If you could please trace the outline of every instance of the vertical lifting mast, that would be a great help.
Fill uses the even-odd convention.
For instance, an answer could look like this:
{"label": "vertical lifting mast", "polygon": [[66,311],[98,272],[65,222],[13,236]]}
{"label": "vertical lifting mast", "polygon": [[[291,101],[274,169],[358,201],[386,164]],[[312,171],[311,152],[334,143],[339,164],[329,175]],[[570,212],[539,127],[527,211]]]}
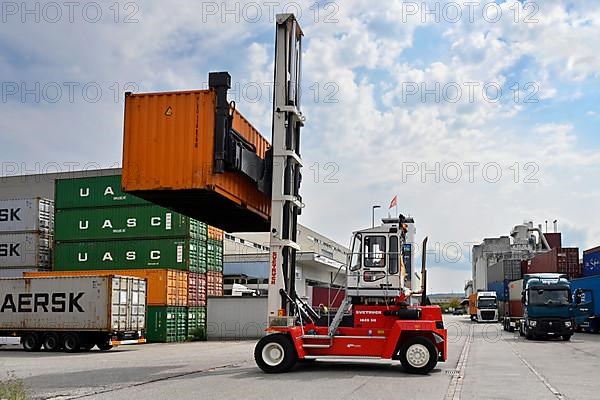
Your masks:
{"label": "vertical lifting mast", "polygon": [[269,320],[286,316],[294,316],[296,305],[289,300],[296,300],[295,283],[295,272],[296,252],[300,250],[297,242],[297,218],[301,211],[302,201],[299,191],[301,180],[300,132],[305,120],[300,110],[301,54],[302,50],[301,45],[303,34],[297,21],[293,14],[278,14],[276,20],[275,63],[272,132],[272,193],[270,242],[270,265],[268,303],[268,312]]}

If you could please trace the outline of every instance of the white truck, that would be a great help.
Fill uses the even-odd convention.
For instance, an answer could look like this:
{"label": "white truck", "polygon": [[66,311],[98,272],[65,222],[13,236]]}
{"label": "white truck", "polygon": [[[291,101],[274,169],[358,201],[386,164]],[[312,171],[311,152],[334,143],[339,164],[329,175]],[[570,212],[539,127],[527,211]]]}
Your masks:
{"label": "white truck", "polygon": [[143,343],[146,320],[146,280],[139,278],[112,275],[106,276],[53,277],[49,278],[14,278],[0,279],[0,337],[20,337],[20,342],[26,351],[39,351],[43,346],[46,351],[56,351],[63,350],[67,352],[90,351],[95,345],[101,350],[108,350],[116,345],[123,344]]}
{"label": "white truck", "polygon": [[497,322],[499,317],[498,312],[498,306],[497,295],[495,291],[479,291],[481,292],[474,293],[469,296],[469,313],[471,317],[471,320],[479,322]]}

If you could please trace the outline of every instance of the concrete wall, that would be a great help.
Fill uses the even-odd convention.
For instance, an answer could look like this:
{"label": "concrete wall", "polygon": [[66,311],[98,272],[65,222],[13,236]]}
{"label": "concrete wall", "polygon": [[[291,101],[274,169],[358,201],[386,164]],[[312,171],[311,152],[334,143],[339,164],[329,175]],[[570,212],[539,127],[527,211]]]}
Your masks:
{"label": "concrete wall", "polygon": [[267,326],[267,297],[209,297],[207,307],[207,334],[209,340],[218,340],[229,339],[233,340],[259,338],[265,334],[264,330]]}

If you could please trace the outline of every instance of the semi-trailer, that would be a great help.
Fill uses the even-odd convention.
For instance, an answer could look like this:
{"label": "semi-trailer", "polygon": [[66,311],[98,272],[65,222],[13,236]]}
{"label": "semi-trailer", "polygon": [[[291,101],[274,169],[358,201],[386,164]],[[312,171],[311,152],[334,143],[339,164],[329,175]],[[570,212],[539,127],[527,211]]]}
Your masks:
{"label": "semi-trailer", "polygon": [[581,330],[596,333],[600,332],[600,275],[586,277],[572,280],[573,299],[576,304],[580,303],[576,310],[578,313],[575,318],[576,322],[576,327]]}
{"label": "semi-trailer", "polygon": [[20,342],[26,351],[39,351],[43,346],[46,351],[56,351],[63,350],[67,352],[90,351],[95,345],[101,350],[110,350],[114,345],[140,343],[145,342],[144,335],[146,320],[146,280],[134,277],[112,275],[108,276],[88,276],[29,278],[14,278],[0,279],[0,337],[20,337]]}

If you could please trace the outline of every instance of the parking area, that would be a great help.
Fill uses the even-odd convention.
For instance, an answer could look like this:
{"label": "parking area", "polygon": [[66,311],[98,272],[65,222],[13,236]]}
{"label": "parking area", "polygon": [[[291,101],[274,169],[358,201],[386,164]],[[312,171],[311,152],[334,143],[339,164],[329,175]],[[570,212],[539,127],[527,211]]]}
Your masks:
{"label": "parking area", "polygon": [[267,375],[258,369],[253,360],[254,341],[200,342],[181,344],[158,344],[120,347],[107,352],[94,351],[80,354],[48,353],[26,353],[16,346],[4,346],[0,351],[0,367],[5,371],[11,371],[23,381],[36,399],[66,399],[83,398],[106,399],[142,398],[213,399],[257,399],[274,398],[295,399],[315,397],[337,399],[397,399],[401,396],[422,399],[495,399],[516,398],[539,399],[596,399],[594,370],[600,363],[600,335],[576,334],[571,342],[553,341],[527,341],[515,334],[503,332],[498,324],[476,324],[461,316],[446,316],[445,321],[449,331],[449,359],[427,376],[408,375],[399,364],[377,363],[317,362],[300,365],[290,373],[279,375]]}

